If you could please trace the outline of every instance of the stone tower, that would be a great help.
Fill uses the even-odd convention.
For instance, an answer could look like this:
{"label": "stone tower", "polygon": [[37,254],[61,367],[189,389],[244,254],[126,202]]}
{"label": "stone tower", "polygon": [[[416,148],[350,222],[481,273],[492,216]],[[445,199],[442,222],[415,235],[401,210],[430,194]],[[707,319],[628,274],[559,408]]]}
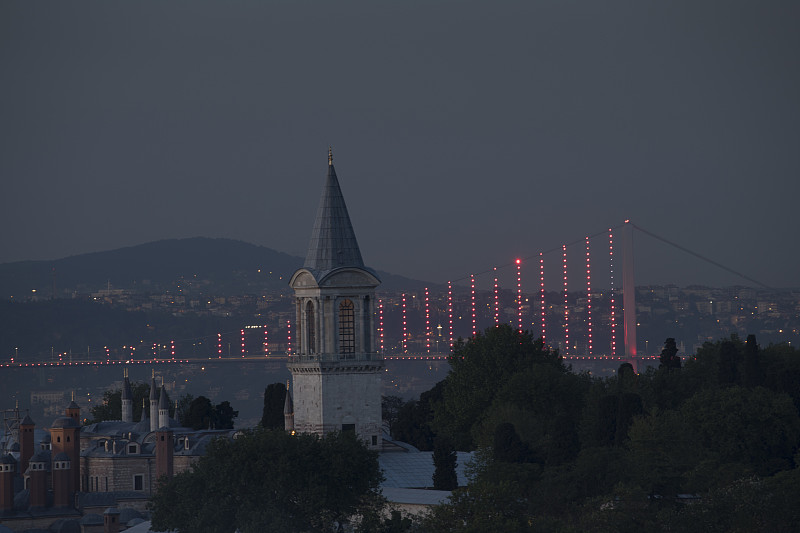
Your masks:
{"label": "stone tower", "polygon": [[155,373],[153,369],[152,374],[150,392],[149,396],[150,414],[150,430],[153,431],[157,430],[159,426],[158,405],[159,399],[158,390],[156,386]]}
{"label": "stone tower", "polygon": [[304,266],[295,272],[290,282],[295,294],[296,310],[296,340],[294,353],[290,355],[287,365],[293,377],[294,431],[321,434],[333,431],[353,431],[372,449],[381,447],[381,374],[384,359],[375,350],[374,293],[380,281],[376,273],[364,265],[332,162],[332,155],[329,150],[328,172]]}
{"label": "stone tower", "polygon": [[133,395],[127,368],[124,368],[124,378],[121,396],[121,401],[122,407],[121,414],[121,418],[123,422],[133,423]]}

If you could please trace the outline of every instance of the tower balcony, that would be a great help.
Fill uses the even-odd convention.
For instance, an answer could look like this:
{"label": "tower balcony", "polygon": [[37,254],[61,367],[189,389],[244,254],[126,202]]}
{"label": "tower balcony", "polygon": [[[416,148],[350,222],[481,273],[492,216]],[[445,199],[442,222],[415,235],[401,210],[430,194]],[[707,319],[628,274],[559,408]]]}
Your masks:
{"label": "tower balcony", "polygon": [[287,364],[316,362],[325,363],[337,363],[372,362],[383,363],[384,359],[383,354],[376,352],[361,352],[363,353],[341,354],[326,353],[318,354],[293,354],[288,356],[287,360]]}

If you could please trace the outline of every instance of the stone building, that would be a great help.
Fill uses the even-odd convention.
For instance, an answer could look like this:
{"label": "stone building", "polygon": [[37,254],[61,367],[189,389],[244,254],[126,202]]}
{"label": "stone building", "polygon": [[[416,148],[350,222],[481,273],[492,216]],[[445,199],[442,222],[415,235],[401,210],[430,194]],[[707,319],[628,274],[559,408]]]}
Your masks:
{"label": "stone building", "polygon": [[380,283],[377,273],[364,265],[329,151],[328,170],[304,266],[294,273],[290,283],[295,295],[297,330],[294,351],[289,357],[287,365],[292,375],[293,413],[286,413],[287,430],[320,434],[336,431],[353,431],[373,449],[381,449],[381,374],[384,359],[376,350],[374,317],[375,289]]}
{"label": "stone building", "polygon": [[[157,479],[185,471],[204,454],[209,443],[216,437],[233,438],[234,430],[193,430],[182,427],[168,416],[169,407],[162,387],[162,395],[154,394],[156,399],[157,428],[153,430],[145,408],[140,422],[133,422],[130,406],[130,385],[126,374],[123,386],[123,417],[128,420],[106,421],[80,427],[80,409],[74,401],[67,406],[65,413],[44,430],[36,430],[31,416],[19,417],[6,431],[2,448],[11,452],[0,455],[0,524],[15,532],[35,528],[52,529],[56,523],[72,522],[83,531],[126,530],[130,522],[140,522],[147,516],[146,507],[148,500],[155,490]],[[104,511],[114,508],[109,514]]]}

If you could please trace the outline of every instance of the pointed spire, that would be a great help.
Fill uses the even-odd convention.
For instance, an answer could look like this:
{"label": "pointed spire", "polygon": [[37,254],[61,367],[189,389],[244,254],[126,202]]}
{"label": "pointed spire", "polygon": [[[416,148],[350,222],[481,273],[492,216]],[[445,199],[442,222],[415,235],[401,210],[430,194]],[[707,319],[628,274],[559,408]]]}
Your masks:
{"label": "pointed spire", "polygon": [[150,401],[153,402],[158,401],[159,397],[157,392],[157,388],[156,384],[155,373],[153,369],[151,380],[151,385],[149,397]]}
{"label": "pointed spire", "polygon": [[310,270],[322,272],[345,266],[364,268],[364,264],[332,161],[332,149],[329,148],[328,160],[329,164],[326,181],[320,201],[304,267]]}
{"label": "pointed spire", "polygon": [[169,409],[169,402],[167,398],[166,390],[163,386],[161,389],[159,401],[159,409]]}

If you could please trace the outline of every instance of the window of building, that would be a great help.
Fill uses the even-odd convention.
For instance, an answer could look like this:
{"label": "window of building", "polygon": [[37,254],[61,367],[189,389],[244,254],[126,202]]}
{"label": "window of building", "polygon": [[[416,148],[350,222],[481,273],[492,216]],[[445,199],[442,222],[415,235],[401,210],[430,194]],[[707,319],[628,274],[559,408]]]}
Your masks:
{"label": "window of building", "polygon": [[342,424],[342,432],[355,432],[355,424]]}
{"label": "window of building", "polygon": [[353,358],[355,354],[355,333],[354,306],[352,300],[346,299],[339,304],[339,354],[345,358]]}
{"label": "window of building", "polygon": [[305,316],[307,339],[307,353],[311,354],[315,353],[315,319],[314,306],[312,302],[308,301],[306,305],[306,318]]}
{"label": "window of building", "polygon": [[142,474],[137,474],[133,476],[133,482],[134,490],[136,491],[140,491],[144,490],[143,484],[144,480],[144,475]]}
{"label": "window of building", "polygon": [[137,452],[137,448],[136,444],[129,444],[128,449],[128,453],[131,454],[136,454]]}
{"label": "window of building", "polygon": [[377,445],[377,437],[378,436],[374,435],[372,437],[372,445],[375,446]]}

